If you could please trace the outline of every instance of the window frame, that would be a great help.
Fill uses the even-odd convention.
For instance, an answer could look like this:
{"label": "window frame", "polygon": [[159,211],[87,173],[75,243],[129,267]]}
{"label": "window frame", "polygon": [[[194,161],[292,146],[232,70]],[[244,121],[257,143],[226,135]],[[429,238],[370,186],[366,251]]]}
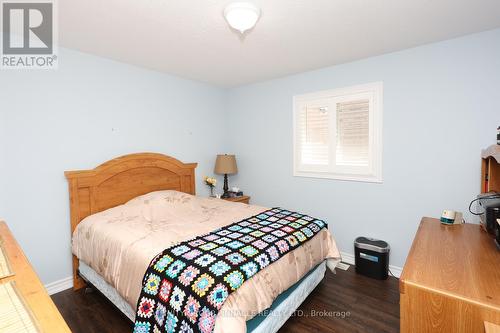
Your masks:
{"label": "window frame", "polygon": [[[383,183],[382,172],[382,137],[383,115],[383,82],[372,83],[321,91],[293,96],[293,176],[298,177],[320,178],[340,180],[379,183]],[[354,96],[362,96],[366,97],[370,100],[369,107],[369,164],[367,167],[361,166],[340,166],[336,164],[336,142],[337,121],[336,104],[343,101],[347,101],[357,98]],[[330,162],[327,167],[301,164],[300,156],[301,152],[299,144],[300,126],[301,124],[299,120],[302,108],[306,106],[321,104],[328,104],[329,110],[335,110],[329,118],[329,146]]]}

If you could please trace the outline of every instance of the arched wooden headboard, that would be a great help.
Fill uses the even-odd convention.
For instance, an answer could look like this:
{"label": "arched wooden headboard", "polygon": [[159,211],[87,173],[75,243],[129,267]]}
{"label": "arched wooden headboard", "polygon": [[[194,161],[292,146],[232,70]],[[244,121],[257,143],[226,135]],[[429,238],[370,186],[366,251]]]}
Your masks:
{"label": "arched wooden headboard", "polygon": [[[183,163],[176,159],[165,155],[153,153],[139,153],[119,157],[104,163],[92,170],[72,171],[66,171],[65,175],[69,184],[71,230],[72,234],[79,223],[87,216],[125,203],[133,198],[153,191],[166,190],[175,190],[195,195],[195,170],[197,163]],[[73,255],[74,290],[79,289],[85,285],[84,281],[77,275],[78,259]]]}

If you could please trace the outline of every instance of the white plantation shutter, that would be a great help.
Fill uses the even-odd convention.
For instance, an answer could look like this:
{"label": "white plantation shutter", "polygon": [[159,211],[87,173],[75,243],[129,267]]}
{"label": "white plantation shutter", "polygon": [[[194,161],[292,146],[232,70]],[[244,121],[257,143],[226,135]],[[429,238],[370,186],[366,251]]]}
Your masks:
{"label": "white plantation shutter", "polygon": [[303,164],[310,165],[320,165],[327,166],[330,162],[330,156],[329,152],[330,148],[329,139],[330,135],[329,122],[329,117],[327,107],[311,107],[305,106],[302,110],[299,121],[300,131],[301,160]]}
{"label": "white plantation shutter", "polygon": [[304,95],[294,97],[294,175],[297,176],[375,182],[382,182],[382,82],[326,91]]}
{"label": "white plantation shutter", "polygon": [[364,99],[346,102],[337,103],[336,108],[337,139],[336,150],[336,165],[369,166],[369,99]]}

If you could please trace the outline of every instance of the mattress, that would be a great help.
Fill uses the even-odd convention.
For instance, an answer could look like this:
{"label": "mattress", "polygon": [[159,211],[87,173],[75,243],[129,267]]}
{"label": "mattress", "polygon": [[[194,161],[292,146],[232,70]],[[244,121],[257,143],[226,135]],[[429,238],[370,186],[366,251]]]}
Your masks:
{"label": "mattress", "polygon": [[[95,271],[107,283],[116,290],[119,296],[134,310],[139,296],[144,273],[151,259],[166,248],[183,241],[257,214],[269,208],[209,198],[202,198],[175,191],[161,191],[147,194],[134,199],[125,204],[88,217],[79,224],[73,236],[73,253],[84,263]],[[221,310],[227,313],[239,313],[235,316],[218,316],[215,325],[215,333],[233,333],[246,331],[246,323],[260,312],[270,307],[275,299],[282,293],[296,283],[312,269],[329,257],[334,264],[339,261],[340,255],[332,236],[328,230],[323,229],[304,245],[290,252],[246,281],[243,286],[229,296]]]}
{"label": "mattress", "polygon": [[[323,262],[307,274],[298,282],[279,295],[270,308],[256,316],[247,322],[247,333],[273,333],[278,331],[279,329],[321,281],[324,277],[326,270],[326,262]],[[123,313],[133,322],[135,319],[135,309],[130,306],[119,294],[114,288],[110,285],[98,274],[94,270],[84,263],[80,261],[80,275],[97,289],[107,298]]]}

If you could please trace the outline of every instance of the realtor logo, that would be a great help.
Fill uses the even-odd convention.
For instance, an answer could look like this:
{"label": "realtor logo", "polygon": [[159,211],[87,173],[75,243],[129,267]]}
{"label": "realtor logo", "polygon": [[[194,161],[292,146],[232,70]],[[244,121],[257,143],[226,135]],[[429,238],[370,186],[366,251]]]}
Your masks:
{"label": "realtor logo", "polygon": [[53,1],[22,2],[4,1],[1,3],[2,13],[2,38],[1,69],[31,69],[42,68],[49,69],[57,67],[57,56],[55,52],[55,39],[56,35],[55,24],[55,6]]}

